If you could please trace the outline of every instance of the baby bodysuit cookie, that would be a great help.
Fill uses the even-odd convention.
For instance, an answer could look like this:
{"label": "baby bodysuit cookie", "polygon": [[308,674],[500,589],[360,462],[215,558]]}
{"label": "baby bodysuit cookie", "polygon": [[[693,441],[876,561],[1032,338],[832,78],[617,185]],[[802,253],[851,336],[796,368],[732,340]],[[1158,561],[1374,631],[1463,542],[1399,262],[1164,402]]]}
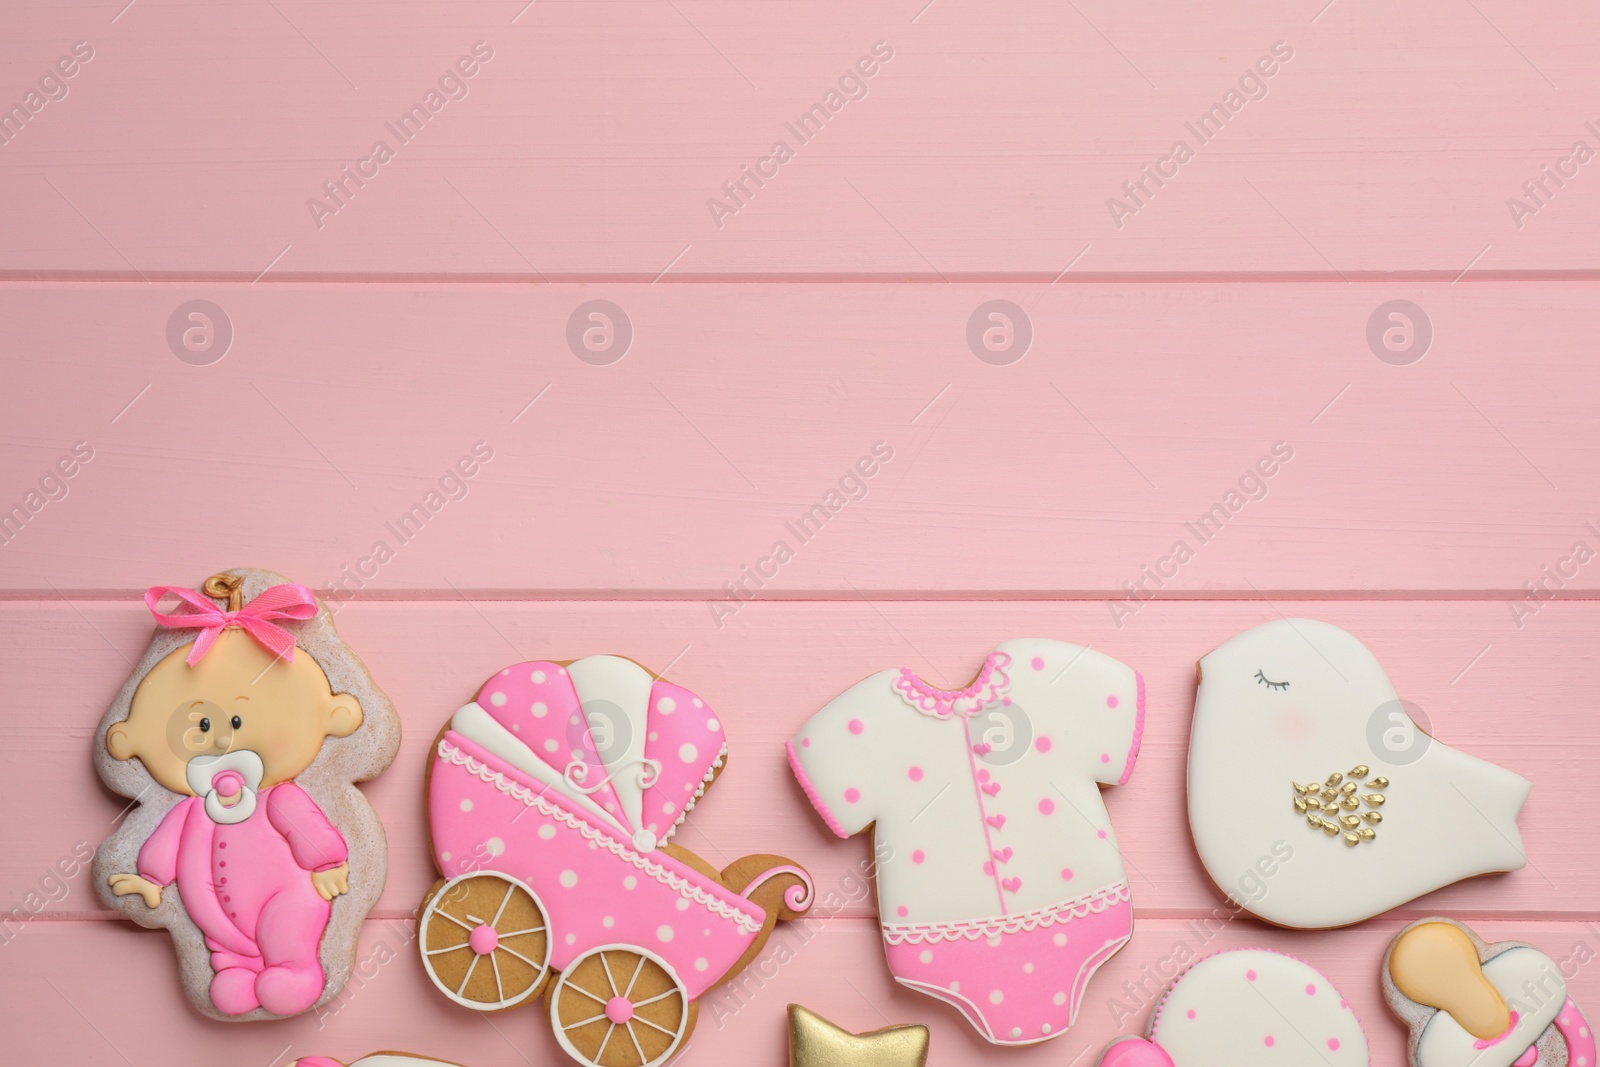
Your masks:
{"label": "baby bodysuit cookie", "polygon": [[543,993],[557,1042],[574,1061],[600,1067],[657,1067],[679,1050],[694,1026],[699,997],[751,963],[780,919],[792,919],[810,907],[815,892],[807,872],[778,855],[749,855],[720,870],[669,840],[724,767],[728,750],[721,721],[702,698],[620,656],[594,656],[570,662],[523,662],[506,668],[485,682],[472,702],[457,710],[436,740],[429,768],[427,806],[433,856],[442,877],[419,908],[418,943],[424,967],[440,992],[458,1005],[486,1012],[512,1008]]}
{"label": "baby bodysuit cookie", "polygon": [[1329,1067],[1365,1067],[1371,1062],[1362,1026],[1339,992],[1320,972],[1300,960],[1265,949],[1226,950],[1199,960],[1172,983],[1155,1009],[1145,1038],[1121,1038],[1105,1049],[1099,1067],[1211,1067],[1222,1062],[1235,1067],[1281,1067],[1288,1064],[1314,1064]]}
{"label": "baby bodysuit cookie", "polygon": [[[1531,785],[1521,776],[1451,748],[1422,732],[1376,659],[1354,636],[1325,622],[1283,618],[1238,635],[1202,659],[1188,763],[1188,814],[1197,852],[1211,879],[1250,912],[1269,922],[1292,928],[1333,928],[1361,922],[1440,887],[1471,876],[1520,869],[1526,862],[1516,821]],[[1257,885],[1269,859],[1272,871],[1266,893],[1249,891]]]}
{"label": "baby bodysuit cookie", "polygon": [[167,928],[178,952],[183,986],[196,1009],[213,1018],[253,1020],[296,1015],[336,996],[352,969],[361,923],[379,896],[387,870],[383,827],[354,783],[372,778],[393,762],[401,734],[397,715],[309,590],[268,571],[241,569],[214,575],[197,591],[176,587],[152,587],[144,600],[161,627],[96,731],[94,757],[100,776],[113,791],[134,801],[133,809],[95,854],[94,873],[101,898],[142,926]]}
{"label": "baby bodysuit cookie", "polygon": [[[460,1067],[451,1062],[397,1052],[377,1052],[350,1063],[348,1067]],[[318,1056],[299,1058],[288,1067],[347,1067],[335,1060]]]}
{"label": "baby bodysuit cookie", "polygon": [[1569,995],[1559,965],[1529,944],[1510,941],[1488,944],[1462,924],[1447,918],[1428,918],[1407,926],[1389,946],[1383,962],[1383,991],[1390,1006],[1409,1027],[1408,1055],[1414,1067],[1594,1067],[1597,1044],[1584,1016]]}
{"label": "baby bodysuit cookie", "polygon": [[997,1044],[1028,1044],[1059,1036],[1072,1023],[1090,975],[1127,942],[1133,928],[1129,886],[1099,787],[1126,783],[1132,772],[1144,724],[1144,682],[1134,670],[1099,652],[1051,640],[1023,639],[1004,642],[987,655],[975,680],[963,689],[941,691],[904,669],[875,673],[836,698],[803,725],[788,745],[791,766],[807,796],[835,835],[848,837],[873,827],[878,902],[888,964],[898,982],[955,1006],[986,1039]]}

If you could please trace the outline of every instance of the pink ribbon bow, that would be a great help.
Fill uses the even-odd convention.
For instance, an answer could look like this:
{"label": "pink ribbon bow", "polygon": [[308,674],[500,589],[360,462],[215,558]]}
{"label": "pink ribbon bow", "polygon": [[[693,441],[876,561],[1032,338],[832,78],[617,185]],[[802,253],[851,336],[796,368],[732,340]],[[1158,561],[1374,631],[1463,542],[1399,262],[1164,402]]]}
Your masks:
{"label": "pink ribbon bow", "polygon": [[[144,602],[159,624],[168,628],[192,628],[200,630],[186,661],[191,667],[201,660],[224,630],[230,627],[242,628],[261,645],[286,662],[292,662],[295,643],[292,634],[271,620],[287,619],[304,620],[313,618],[318,610],[314,595],[309,588],[298,584],[281,584],[267,589],[236,611],[223,611],[207,598],[186,587],[159,586],[148,588]],[[157,606],[163,597],[169,594],[174,595],[192,611],[164,613]]]}
{"label": "pink ribbon bow", "polygon": [[1124,1038],[1115,1042],[1106,1049],[1100,1062],[1100,1067],[1173,1067],[1173,1061],[1161,1047],[1143,1038]]}

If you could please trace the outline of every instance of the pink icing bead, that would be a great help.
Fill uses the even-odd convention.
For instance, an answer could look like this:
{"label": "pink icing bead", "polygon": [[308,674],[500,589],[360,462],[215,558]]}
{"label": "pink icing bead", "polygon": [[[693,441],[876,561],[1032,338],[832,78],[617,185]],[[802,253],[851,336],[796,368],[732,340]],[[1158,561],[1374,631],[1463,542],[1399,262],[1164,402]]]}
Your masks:
{"label": "pink icing bead", "polygon": [[919,766],[912,766],[908,772],[908,776],[912,782],[921,781],[924,775],[923,769]]}
{"label": "pink icing bead", "polygon": [[1041,753],[1048,753],[1052,747],[1052,742],[1047,736],[1041,736],[1035,740],[1035,748]]}
{"label": "pink icing bead", "polygon": [[1074,876],[1073,870],[1069,868],[1066,868],[1061,871],[1061,877],[1065,880],[1071,881]]}
{"label": "pink icing bead", "polygon": [[908,914],[908,908],[904,905],[902,905],[897,908],[897,914],[901,917],[906,917]]}
{"label": "pink icing bead", "polygon": [[1031,665],[1034,670],[1042,670],[1044,667],[1044,661],[1042,657],[1036,657],[1038,656],[1032,658]]}
{"label": "pink icing bead", "polygon": [[607,1019],[613,1024],[622,1025],[630,1021],[634,1013],[633,1006],[627,998],[619,995],[611,998],[605,1004],[604,1013]]}
{"label": "pink icing bead", "polygon": [[1257,980],[1257,974],[1252,968],[1251,970],[1247,970],[1246,975],[1247,980],[1253,982]]}
{"label": "pink icing bead", "polygon": [[1316,991],[1316,986],[1313,984],[1308,984],[1305,989],[1306,995],[1311,996],[1315,995]]}
{"label": "pink icing bead", "polygon": [[1273,1047],[1275,1044],[1274,1036],[1268,1035],[1264,1039],[1264,1043],[1266,1047]]}
{"label": "pink icing bead", "polygon": [[1048,797],[1040,800],[1038,804],[1038,810],[1043,814],[1047,815],[1052,814],[1055,809],[1053,801]]}
{"label": "pink icing bead", "polygon": [[1340,1047],[1340,1041],[1336,1038],[1330,1038],[1327,1043],[1330,1050],[1337,1051]]}
{"label": "pink icing bead", "polygon": [[499,939],[497,932],[492,926],[485,924],[474,928],[469,935],[469,946],[474,953],[480,956],[487,955],[492,952],[498,947]]}
{"label": "pink icing bead", "polygon": [[860,799],[860,791],[854,787],[850,787],[845,790],[844,797],[847,802],[852,804],[857,803]]}
{"label": "pink icing bead", "polygon": [[1119,698],[1115,695],[1109,695],[1106,699],[1106,704],[1108,708],[1116,708],[1119,704]]}
{"label": "pink icing bead", "polygon": [[864,729],[864,725],[862,721],[858,719],[853,719],[848,723],[848,728],[851,734],[856,735],[860,735]]}
{"label": "pink icing bead", "polygon": [[1189,1009],[1186,1014],[1187,1018],[1192,1019],[1196,1018],[1196,1011],[1193,1009]]}
{"label": "pink icing bead", "polygon": [[912,854],[912,860],[914,864],[922,864],[925,860],[925,854],[923,850],[917,849]]}

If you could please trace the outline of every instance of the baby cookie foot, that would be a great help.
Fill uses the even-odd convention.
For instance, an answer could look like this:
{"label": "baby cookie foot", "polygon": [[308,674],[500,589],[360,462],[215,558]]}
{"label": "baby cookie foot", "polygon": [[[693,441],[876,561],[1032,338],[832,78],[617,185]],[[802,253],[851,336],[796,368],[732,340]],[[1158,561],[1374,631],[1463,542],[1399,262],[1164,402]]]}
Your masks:
{"label": "baby cookie foot", "polygon": [[217,1010],[228,1016],[242,1015],[260,1006],[256,991],[257,972],[247,967],[230,967],[216,971],[209,987],[210,1000]]}
{"label": "baby cookie foot", "polygon": [[1383,989],[1390,1007],[1410,1026],[1409,1056],[1412,1067],[1591,1067],[1595,1064],[1595,1039],[1582,1013],[1568,995],[1559,967],[1548,956],[1527,944],[1510,941],[1488,944],[1461,923],[1445,918],[1431,918],[1409,925],[1391,943],[1383,963]]}
{"label": "baby cookie foot", "polygon": [[254,992],[261,1005],[274,1014],[285,1016],[294,1015],[309,1009],[317,1000],[324,990],[324,972],[315,960],[297,963],[285,963],[266,967],[255,977]]}

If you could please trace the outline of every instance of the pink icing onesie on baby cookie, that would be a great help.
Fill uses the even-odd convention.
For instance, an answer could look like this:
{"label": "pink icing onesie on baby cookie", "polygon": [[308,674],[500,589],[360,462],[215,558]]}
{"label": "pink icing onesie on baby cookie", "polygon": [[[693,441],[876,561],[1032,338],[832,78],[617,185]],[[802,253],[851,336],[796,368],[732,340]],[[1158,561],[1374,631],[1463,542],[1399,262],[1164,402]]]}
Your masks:
{"label": "pink icing onesie on baby cookie", "polygon": [[1130,891],[1099,787],[1127,782],[1137,755],[1144,717],[1143,681],[1131,668],[1092,650],[1040,638],[1001,643],[987,658],[975,682],[961,690],[937,690],[906,670],[882,671],[853,686],[810,719],[788,745],[792,769],[829,828],[843,838],[874,826],[878,897],[888,964],[898,982],[955,1005],[981,1034],[996,1044],[1029,1044],[1061,1035],[1072,1023],[1089,977],[1132,935]]}

